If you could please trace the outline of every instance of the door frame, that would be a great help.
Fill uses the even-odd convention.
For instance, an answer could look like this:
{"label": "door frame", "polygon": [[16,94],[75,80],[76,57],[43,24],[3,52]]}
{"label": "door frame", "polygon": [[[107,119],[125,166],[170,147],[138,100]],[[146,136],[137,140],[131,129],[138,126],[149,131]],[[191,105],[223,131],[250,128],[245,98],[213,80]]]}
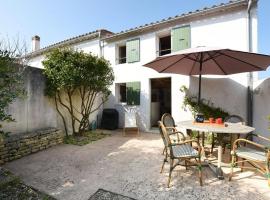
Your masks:
{"label": "door frame", "polygon": [[152,110],[151,110],[152,94],[152,87],[151,80],[156,79],[170,79],[171,85],[170,83],[171,97],[171,102],[170,100],[171,108],[171,114],[172,112],[172,76],[166,76],[162,77],[157,77],[149,78],[149,111],[150,109],[149,116],[149,130],[153,129],[155,127],[152,127],[151,120],[151,114]]}

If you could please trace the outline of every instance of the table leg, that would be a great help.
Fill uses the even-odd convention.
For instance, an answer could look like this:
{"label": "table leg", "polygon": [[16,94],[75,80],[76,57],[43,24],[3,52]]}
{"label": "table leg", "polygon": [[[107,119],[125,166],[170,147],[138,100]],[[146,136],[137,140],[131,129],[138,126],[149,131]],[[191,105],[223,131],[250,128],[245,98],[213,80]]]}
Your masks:
{"label": "table leg", "polygon": [[222,158],[222,150],[223,152],[222,147],[222,146],[220,143],[218,146],[218,162],[217,169],[216,173],[218,178],[220,179],[224,179],[223,174],[223,172],[221,168]]}
{"label": "table leg", "polygon": [[205,144],[205,132],[202,132],[202,145],[204,148]]}
{"label": "table leg", "polygon": [[220,180],[224,179],[223,172],[221,167],[222,161],[222,138],[221,133],[220,136],[219,134],[217,138],[218,140],[218,160],[217,165],[215,165],[212,163],[207,161],[208,165],[212,171],[216,174],[217,178],[221,179]]}

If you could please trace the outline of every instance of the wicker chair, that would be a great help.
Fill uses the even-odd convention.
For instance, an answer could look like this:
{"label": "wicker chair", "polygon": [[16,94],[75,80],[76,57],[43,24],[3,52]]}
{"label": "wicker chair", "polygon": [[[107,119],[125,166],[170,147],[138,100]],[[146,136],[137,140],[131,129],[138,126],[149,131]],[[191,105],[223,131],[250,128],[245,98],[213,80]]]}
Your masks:
{"label": "wicker chair", "polygon": [[177,131],[174,119],[173,118],[171,115],[172,114],[166,113],[164,115],[163,113],[161,120],[164,125],[165,126],[167,130],[172,131]]}
{"label": "wicker chair", "polygon": [[[160,172],[161,174],[163,171],[163,169],[166,162],[168,162],[169,151],[167,142],[166,141],[164,134],[161,128],[161,126],[159,126],[159,129],[160,135],[162,139],[164,145],[163,156],[165,153],[165,155],[162,166]],[[181,141],[185,141],[186,140],[185,135],[181,132],[176,131],[174,132],[169,133],[167,132],[170,138],[172,143],[178,143]],[[177,138],[177,142],[173,139],[172,140],[173,135],[175,139],[175,135]],[[163,125],[164,127],[164,124]],[[166,130],[166,127],[165,128]],[[182,137],[182,140],[181,139]]]}
{"label": "wicker chair", "polygon": [[[186,170],[188,166],[197,166],[199,173],[199,180],[201,187],[202,185],[202,175],[201,154],[201,147],[199,143],[198,144],[196,140],[186,140],[182,142],[176,143],[172,143],[171,139],[164,125],[160,120],[158,123],[160,131],[163,136],[162,136],[164,143],[166,147],[166,157],[164,158],[168,159],[169,158],[170,167],[169,176],[167,184],[167,188],[168,187],[170,186],[171,176],[173,170],[177,165],[181,165],[186,167]],[[197,143],[197,146],[198,150],[195,150],[189,143],[193,142]],[[174,164],[174,160],[178,160],[178,162]],[[163,164],[162,169],[166,161],[164,160]],[[191,160],[195,160],[192,163]]]}
{"label": "wicker chair", "polygon": [[[241,163],[241,172],[245,169],[254,169],[258,171],[267,177],[268,181],[268,186],[270,187],[270,141],[269,139],[259,135],[255,134],[249,134],[249,137],[253,136],[266,141],[269,142],[269,145],[267,146],[250,141],[251,140],[241,138],[236,140],[233,145],[233,149],[231,153],[232,155],[231,168],[231,172],[229,177],[229,181],[231,181],[233,174],[233,170],[235,166]],[[245,167],[244,165],[247,161],[251,166]],[[237,162],[237,158],[241,158],[243,160],[238,161]]]}
{"label": "wicker chair", "polygon": [[[241,117],[237,115],[231,115],[227,117],[224,120],[224,122],[235,123],[240,123],[244,125],[245,123],[244,119]],[[226,145],[229,144],[231,145],[233,137],[232,139],[232,136],[234,135],[230,134],[222,134],[222,140],[223,154],[224,154],[226,149]],[[216,142],[216,138],[214,134],[212,134],[212,138],[211,153],[213,153],[214,146]],[[232,149],[232,145],[230,148],[230,152]],[[236,137],[239,138],[239,135]]]}
{"label": "wicker chair", "polygon": [[[170,138],[172,138],[174,143],[176,142],[180,142],[180,137],[181,137],[183,133],[182,132],[178,132],[177,128],[176,127],[175,122],[173,118],[170,113],[165,113],[164,115],[163,113],[161,120],[163,124],[169,133],[172,137]],[[163,153],[162,153],[164,156],[165,150],[166,146],[165,148],[164,146]],[[175,133],[177,134],[172,134]]]}

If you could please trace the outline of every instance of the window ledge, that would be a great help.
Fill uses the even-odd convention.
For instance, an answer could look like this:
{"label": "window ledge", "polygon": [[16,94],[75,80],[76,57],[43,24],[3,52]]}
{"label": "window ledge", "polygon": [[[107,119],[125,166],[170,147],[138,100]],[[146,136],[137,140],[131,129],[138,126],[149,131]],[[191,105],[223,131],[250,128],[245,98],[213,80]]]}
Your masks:
{"label": "window ledge", "polygon": [[128,104],[125,102],[120,102],[116,103],[116,105],[126,106]]}

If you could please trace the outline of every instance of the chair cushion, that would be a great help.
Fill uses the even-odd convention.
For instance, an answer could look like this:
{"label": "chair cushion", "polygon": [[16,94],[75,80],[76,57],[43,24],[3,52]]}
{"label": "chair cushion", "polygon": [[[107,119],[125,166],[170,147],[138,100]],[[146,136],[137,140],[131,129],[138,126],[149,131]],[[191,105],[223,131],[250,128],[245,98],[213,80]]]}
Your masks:
{"label": "chair cushion", "polygon": [[242,146],[236,149],[236,155],[242,158],[254,160],[259,161],[266,161],[266,156],[264,151],[261,151],[254,149]]}
{"label": "chair cushion", "polygon": [[198,157],[198,151],[197,151],[194,149],[188,144],[184,144],[180,145],[172,146],[173,155],[176,157]]}

